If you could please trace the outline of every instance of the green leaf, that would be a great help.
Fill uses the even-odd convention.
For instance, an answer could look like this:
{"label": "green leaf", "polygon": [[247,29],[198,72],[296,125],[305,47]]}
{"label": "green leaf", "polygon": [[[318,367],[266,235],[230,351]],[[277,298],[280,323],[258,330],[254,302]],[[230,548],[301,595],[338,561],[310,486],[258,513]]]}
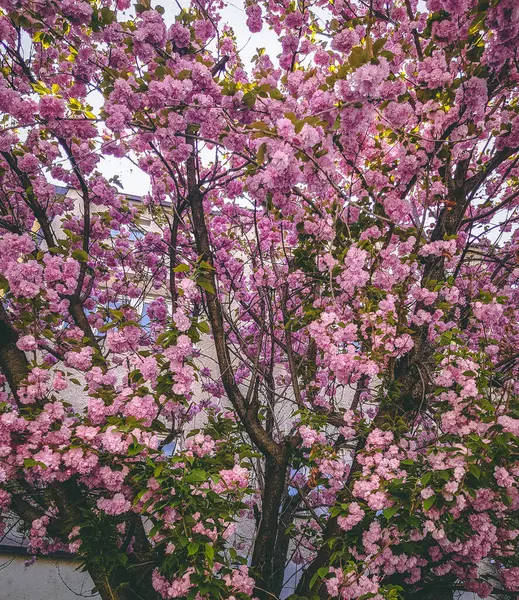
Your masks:
{"label": "green leaf", "polygon": [[210,280],[204,277],[201,277],[197,278],[196,283],[206,291],[211,294],[215,294],[215,290]]}
{"label": "green leaf", "polygon": [[135,506],[139,501],[149,490],[146,487],[138,492],[133,501],[133,506]]}
{"label": "green leaf", "polygon": [[200,263],[200,265],[204,270],[215,271],[215,268],[210,264],[206,261],[202,260]]}
{"label": "green leaf", "polygon": [[420,520],[417,516],[413,515],[407,515],[404,517],[405,521],[415,528],[419,528],[421,524]]}
{"label": "green leaf", "polygon": [[379,52],[384,46],[387,40],[387,38],[379,38],[374,42],[372,47],[373,53],[376,56]]}
{"label": "green leaf", "polygon": [[314,586],[318,578],[322,578],[326,576],[326,575],[329,571],[329,567],[321,567],[314,575],[311,580],[309,586],[311,590]]}
{"label": "green leaf", "polygon": [[47,468],[45,464],[44,463],[40,461],[36,461],[35,459],[31,458],[27,458],[25,459],[24,460],[24,467],[27,468],[38,466],[42,468]]}
{"label": "green leaf", "polygon": [[189,473],[184,479],[185,482],[190,483],[199,483],[205,481],[207,478],[207,474],[204,470],[200,469],[195,469]]}
{"label": "green leaf", "polygon": [[423,486],[427,486],[432,477],[432,472],[428,472],[423,475],[421,479],[421,482]]}
{"label": "green leaf", "polygon": [[190,271],[190,266],[184,263],[180,263],[180,264],[173,268],[173,272],[176,273],[186,272]]}
{"label": "green leaf", "polygon": [[85,250],[81,249],[76,249],[72,251],[72,257],[80,262],[87,262],[89,258],[88,254]]}
{"label": "green leaf", "polygon": [[208,323],[204,321],[197,323],[197,327],[200,332],[203,333],[207,334],[210,333],[210,327]]}
{"label": "green leaf", "polygon": [[248,92],[243,96],[242,100],[245,105],[249,108],[253,107],[256,101],[256,96],[253,92]]}
{"label": "green leaf", "polygon": [[384,516],[389,520],[398,512],[399,508],[398,506],[395,506],[388,508],[383,511]]}
{"label": "green leaf", "polygon": [[468,470],[475,478],[479,480],[481,476],[481,470],[477,465],[473,464],[469,464]]}
{"label": "green leaf", "polygon": [[188,548],[188,556],[191,556],[197,553],[199,549],[200,545],[196,542],[190,542],[187,548]]}
{"label": "green leaf", "polygon": [[437,471],[437,475],[445,481],[447,482],[448,481],[451,479],[451,474],[449,470],[439,470],[441,471]]}
{"label": "green leaf", "polygon": [[40,95],[46,95],[50,93],[50,90],[46,87],[44,83],[40,82],[35,83],[31,84],[34,91],[38,93]]}
{"label": "green leaf", "polygon": [[267,143],[263,143],[259,146],[256,157],[258,163],[261,164],[264,162],[265,155],[267,148]]}
{"label": "green leaf", "polygon": [[435,503],[437,498],[437,495],[433,495],[428,498],[424,500],[423,505],[425,513],[426,512],[430,510]]}
{"label": "green leaf", "polygon": [[394,53],[391,52],[387,50],[384,50],[380,52],[380,56],[385,57],[388,61],[392,61],[393,60],[395,56]]}
{"label": "green leaf", "polygon": [[145,445],[141,444],[132,444],[128,449],[128,456],[135,456],[141,453],[146,447]]}
{"label": "green leaf", "polygon": [[[261,121],[254,121],[250,126],[251,129],[263,131],[270,131],[270,128],[268,124]],[[260,87],[263,88],[263,86]]]}
{"label": "green leaf", "polygon": [[209,544],[205,544],[205,553],[207,557],[210,561],[213,561],[215,553],[214,550],[213,546]]}
{"label": "green leaf", "polygon": [[42,45],[44,49],[48,48],[54,42],[54,38],[49,34],[42,31],[37,31],[34,36],[33,38],[34,42],[43,44]]}
{"label": "green leaf", "polygon": [[367,62],[368,58],[366,51],[360,46],[355,46],[352,50],[349,57],[349,63],[352,67],[356,69],[358,68]]}

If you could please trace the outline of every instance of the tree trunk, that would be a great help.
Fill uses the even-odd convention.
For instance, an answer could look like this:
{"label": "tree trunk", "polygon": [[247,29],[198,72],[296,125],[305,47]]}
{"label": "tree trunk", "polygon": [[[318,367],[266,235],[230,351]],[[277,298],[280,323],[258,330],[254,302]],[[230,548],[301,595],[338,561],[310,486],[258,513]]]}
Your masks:
{"label": "tree trunk", "polygon": [[18,336],[10,324],[4,308],[0,303],[0,370],[6,378],[13,395],[18,399],[18,389],[23,381],[28,376],[28,363],[24,352],[18,349],[16,345],[18,340]]}
{"label": "tree trunk", "polygon": [[293,497],[290,497],[287,502],[282,503],[278,526],[277,538],[274,550],[273,561],[273,566],[271,578],[271,591],[274,595],[279,596],[282,589],[284,581],[285,569],[287,562],[290,545],[291,536],[286,532],[292,524],[294,520],[294,507],[291,501]]}
{"label": "tree trunk", "polygon": [[[251,564],[251,568],[257,572],[257,587],[254,594],[261,600],[277,596],[281,590],[283,581],[279,582],[279,576],[275,578],[275,573],[281,566],[274,561],[279,533],[279,524],[280,510],[285,489],[288,459],[288,452],[285,452],[285,456],[281,465],[271,459],[267,458],[265,467],[264,488],[262,496],[261,521],[256,535]],[[286,555],[283,561],[283,567],[286,559]]]}

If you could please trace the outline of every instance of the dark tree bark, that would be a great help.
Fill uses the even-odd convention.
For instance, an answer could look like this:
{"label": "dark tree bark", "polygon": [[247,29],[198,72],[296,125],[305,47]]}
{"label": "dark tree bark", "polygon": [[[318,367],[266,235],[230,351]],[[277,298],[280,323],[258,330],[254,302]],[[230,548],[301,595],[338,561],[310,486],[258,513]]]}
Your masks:
{"label": "dark tree bark", "polygon": [[16,345],[18,339],[18,335],[9,322],[7,314],[3,306],[0,303],[0,369],[6,378],[15,398],[18,399],[18,389],[28,374],[28,363],[24,352],[18,349]]}
{"label": "dark tree bark", "polygon": [[[258,573],[258,594],[260,598],[267,598],[280,593],[283,582],[279,580],[279,565],[274,560],[281,557],[276,555],[276,550],[278,539],[282,533],[279,520],[283,494],[286,486],[288,451],[285,451],[285,459],[280,465],[268,457],[265,462],[264,488],[262,493],[261,518],[256,536],[251,563]],[[284,565],[286,558],[286,554],[282,559]]]}

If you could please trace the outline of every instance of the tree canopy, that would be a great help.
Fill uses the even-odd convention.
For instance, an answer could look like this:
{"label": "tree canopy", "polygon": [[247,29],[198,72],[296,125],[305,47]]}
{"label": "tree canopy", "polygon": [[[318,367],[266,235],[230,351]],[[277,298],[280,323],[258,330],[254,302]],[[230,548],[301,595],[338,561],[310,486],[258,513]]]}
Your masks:
{"label": "tree canopy", "polygon": [[[225,0],[197,0],[165,9],[147,0],[0,0],[0,465],[0,501],[5,527],[16,517],[27,531],[35,556],[63,548],[77,554],[103,600],[159,599],[220,600],[276,599],[283,593],[288,562],[300,572],[292,598],[363,600],[451,599],[458,589],[506,599],[519,593],[519,232],[519,5],[516,0],[246,0],[242,20],[257,54],[244,60],[243,34],[226,25]],[[122,192],[125,182],[102,174],[107,161],[125,161],[149,181],[149,192],[138,201]],[[272,36],[279,41],[281,53],[265,44]]]}

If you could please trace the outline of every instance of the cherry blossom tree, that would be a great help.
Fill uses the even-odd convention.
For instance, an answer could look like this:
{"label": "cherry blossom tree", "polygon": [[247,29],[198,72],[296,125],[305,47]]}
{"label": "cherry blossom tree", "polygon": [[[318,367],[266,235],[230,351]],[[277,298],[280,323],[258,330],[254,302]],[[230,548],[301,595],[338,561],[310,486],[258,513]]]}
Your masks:
{"label": "cherry blossom tree", "polygon": [[[35,557],[60,548],[76,553],[103,600],[278,598],[284,589],[286,564],[296,564],[300,574],[293,598],[390,599],[450,599],[459,590],[475,591],[480,597],[516,598],[519,591],[519,232],[519,6],[516,0],[271,0],[243,6],[250,43],[261,47],[266,30],[280,41],[281,53],[262,47],[244,64],[237,35],[226,23],[224,1],[196,0],[171,13],[146,0],[0,0],[0,501],[5,527],[15,518],[26,531]],[[102,173],[106,161],[131,163],[150,182],[148,194],[136,203]],[[151,297],[145,323],[137,307]],[[76,192],[61,194],[55,181]]]}

